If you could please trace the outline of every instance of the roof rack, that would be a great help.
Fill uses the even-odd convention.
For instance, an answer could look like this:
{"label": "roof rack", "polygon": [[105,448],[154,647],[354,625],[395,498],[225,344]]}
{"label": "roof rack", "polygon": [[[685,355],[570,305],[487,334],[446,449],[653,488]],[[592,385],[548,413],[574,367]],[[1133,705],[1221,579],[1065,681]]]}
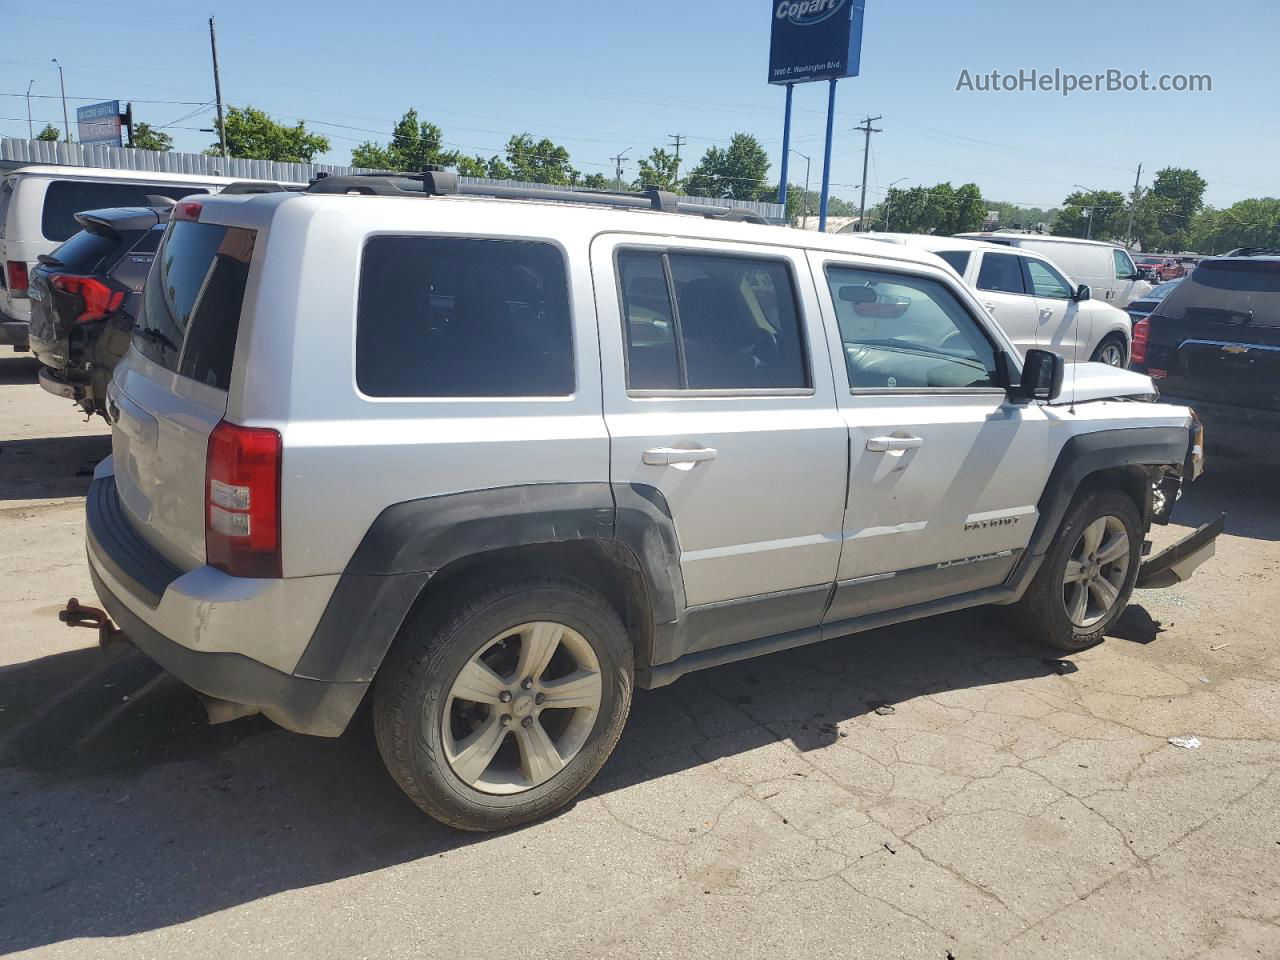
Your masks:
{"label": "roof rack", "polygon": [[1276,247],[1258,246],[1248,246],[1235,249],[1224,255],[1230,257],[1245,257],[1268,256],[1275,256],[1280,255],[1280,248]]}
{"label": "roof rack", "polygon": [[[483,184],[461,183],[456,172],[429,169],[417,174],[388,171],[354,175],[319,175],[304,190],[309,193],[354,194],[377,196],[439,196],[474,195],[505,199],[519,199],[603,205],[618,208],[644,209],[698,216],[722,221],[767,224],[768,220],[754,211],[687,202],[674,193],[655,189],[641,191],[573,190],[553,187],[535,188],[503,184]],[[222,192],[269,192],[265,191],[233,190],[241,184],[233,184]]]}

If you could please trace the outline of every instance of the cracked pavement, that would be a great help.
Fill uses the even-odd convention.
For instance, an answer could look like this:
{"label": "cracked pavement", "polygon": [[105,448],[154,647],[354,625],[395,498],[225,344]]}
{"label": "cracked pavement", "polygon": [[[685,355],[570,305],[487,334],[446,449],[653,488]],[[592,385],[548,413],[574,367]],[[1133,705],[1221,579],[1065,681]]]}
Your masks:
{"label": "cracked pavement", "polygon": [[[90,631],[68,631],[53,615],[69,595],[92,596],[83,559],[80,470],[108,452],[104,429],[38,389],[30,361],[0,359],[0,555],[9,574],[0,585],[0,864],[0,952],[47,957],[221,957],[258,951],[274,956],[664,957],[1091,958],[1251,958],[1280,956],[1280,590],[1279,473],[1216,461],[1174,516],[1188,525],[1231,511],[1219,552],[1187,585],[1137,594],[1114,638],[1063,661],[1013,632],[1000,608],[966,611],[691,675],[666,689],[638,693],[623,741],[599,778],[576,804],[551,820],[493,837],[455,833],[421,816],[380,767],[367,713],[338,741],[298,738],[257,717],[209,728],[194,695],[130,649],[97,650]],[[1200,738],[1198,750],[1168,743],[1183,734]],[[1157,546],[1186,529],[1156,529]]]}

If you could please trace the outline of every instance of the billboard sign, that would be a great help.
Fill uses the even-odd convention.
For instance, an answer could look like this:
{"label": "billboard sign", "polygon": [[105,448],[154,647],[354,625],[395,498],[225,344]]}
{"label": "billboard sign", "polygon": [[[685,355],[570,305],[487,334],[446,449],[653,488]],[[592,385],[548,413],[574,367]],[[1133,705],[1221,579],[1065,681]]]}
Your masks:
{"label": "billboard sign", "polygon": [[76,111],[78,130],[78,139],[81,144],[104,144],[122,146],[122,129],[120,105],[118,99],[80,107]]}
{"label": "billboard sign", "polygon": [[769,84],[789,84],[857,76],[859,71],[865,0],[770,0],[773,19],[770,53]]}

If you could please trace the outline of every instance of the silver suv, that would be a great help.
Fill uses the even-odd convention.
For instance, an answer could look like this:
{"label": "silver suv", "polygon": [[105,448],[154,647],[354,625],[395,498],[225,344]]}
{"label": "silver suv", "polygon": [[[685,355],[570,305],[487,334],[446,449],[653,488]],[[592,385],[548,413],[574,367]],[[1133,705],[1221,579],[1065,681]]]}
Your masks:
{"label": "silver suv", "polygon": [[303,191],[226,193],[178,202],[147,283],[138,329],[108,393],[114,455],[98,467],[87,503],[89,568],[104,607],[134,644],[227,713],[260,712],[294,732],[338,736],[368,693],[380,750],[393,776],[424,811],[458,828],[488,830],[528,821],[571,801],[595,775],[620,737],[636,686],[659,687],[690,671],[975,604],[1007,604],[1035,637],[1068,651],[1093,645],[1117,619],[1138,579],[1154,585],[1184,578],[1212,549],[1216,527],[1141,565],[1144,535],[1199,469],[1200,429],[1187,408],[1132,401],[1155,394],[1145,376],[1029,350],[1025,361],[952,271],[927,251],[766,226],[737,211],[692,206],[667,193],[601,194],[462,186],[447,173],[323,179]]}

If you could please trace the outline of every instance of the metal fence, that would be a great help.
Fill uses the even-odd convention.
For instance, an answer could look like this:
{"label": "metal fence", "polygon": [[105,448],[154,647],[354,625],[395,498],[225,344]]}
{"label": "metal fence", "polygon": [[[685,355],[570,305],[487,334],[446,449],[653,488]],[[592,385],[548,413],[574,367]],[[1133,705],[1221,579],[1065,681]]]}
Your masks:
{"label": "metal fence", "polygon": [[[297,183],[305,183],[318,174],[347,175],[370,171],[357,167],[217,157],[203,154],[161,152],[110,146],[40,141],[15,138],[0,138],[0,166],[11,167],[27,164],[45,164],[225,177]],[[785,222],[785,211],[781,204],[747,200],[731,200],[690,196],[689,202],[750,210],[775,223]],[[547,185],[517,181],[462,177],[462,182],[488,185],[501,184],[539,188]]]}

